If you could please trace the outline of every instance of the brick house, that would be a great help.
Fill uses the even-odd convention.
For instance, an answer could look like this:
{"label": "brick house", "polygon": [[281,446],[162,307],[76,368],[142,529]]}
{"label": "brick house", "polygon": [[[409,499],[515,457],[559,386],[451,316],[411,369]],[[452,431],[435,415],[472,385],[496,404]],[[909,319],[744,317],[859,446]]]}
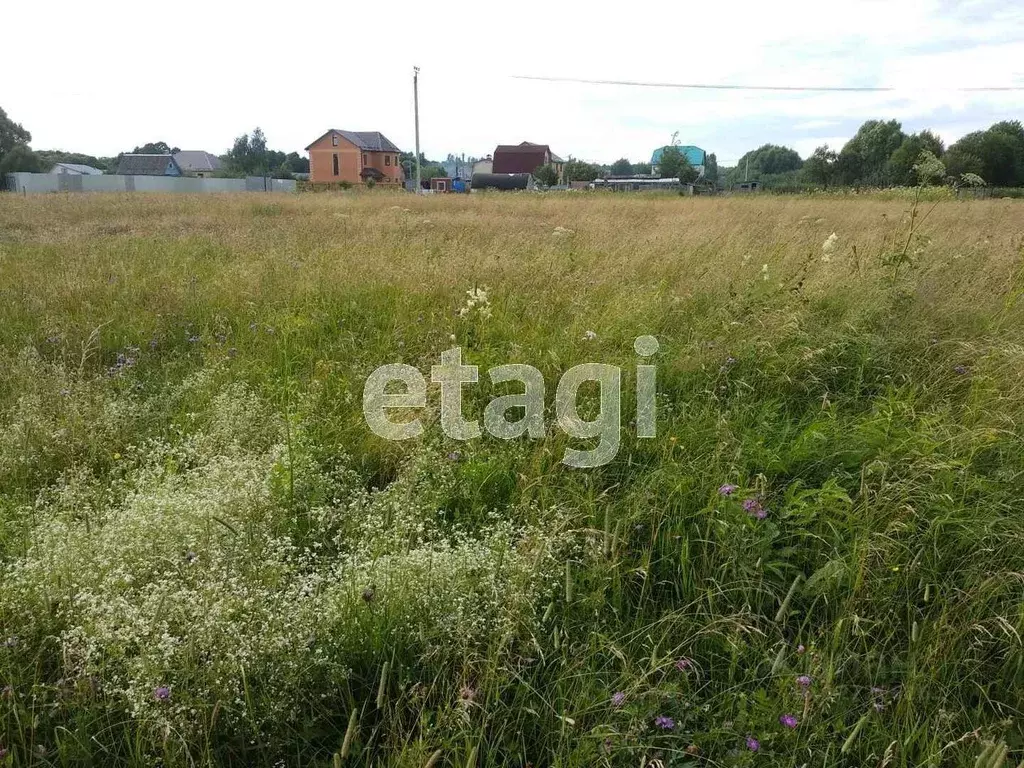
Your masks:
{"label": "brick house", "polygon": [[518,145],[499,145],[494,152],[491,172],[496,174],[505,173],[527,173],[531,174],[544,165],[552,164],[561,180],[564,168],[564,161],[552,152],[548,145],[536,144],[529,142],[523,142]]}
{"label": "brick house", "polygon": [[313,183],[336,183],[345,182],[357,184],[371,180],[389,186],[401,186],[404,176],[399,161],[400,149],[379,132],[357,132],[335,129],[331,129],[305,148],[310,157],[310,173],[309,180]]}

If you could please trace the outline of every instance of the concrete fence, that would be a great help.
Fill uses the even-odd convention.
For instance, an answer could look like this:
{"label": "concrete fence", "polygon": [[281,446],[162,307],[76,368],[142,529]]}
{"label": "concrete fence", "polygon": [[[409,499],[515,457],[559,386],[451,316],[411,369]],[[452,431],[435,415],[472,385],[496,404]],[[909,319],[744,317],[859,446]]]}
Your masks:
{"label": "concrete fence", "polygon": [[249,192],[296,192],[296,181],[251,176],[244,178],[196,178],[190,177],[52,174],[30,173],[11,173],[4,178],[6,190],[22,194],[61,192],[153,192],[202,193]]}

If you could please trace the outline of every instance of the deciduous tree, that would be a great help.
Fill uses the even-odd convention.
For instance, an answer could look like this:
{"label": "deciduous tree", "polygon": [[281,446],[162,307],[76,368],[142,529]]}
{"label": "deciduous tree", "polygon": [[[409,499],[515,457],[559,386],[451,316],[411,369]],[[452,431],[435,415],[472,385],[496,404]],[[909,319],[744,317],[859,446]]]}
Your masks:
{"label": "deciduous tree", "polygon": [[627,158],[621,158],[610,165],[610,173],[613,175],[625,176],[633,173],[633,166]]}
{"label": "deciduous tree", "polygon": [[546,164],[539,167],[534,171],[533,175],[537,182],[546,186],[552,186],[558,184],[558,173],[554,166],[550,164]]}
{"label": "deciduous tree", "polygon": [[898,149],[906,138],[899,121],[869,120],[862,124],[853,138],[845,144],[839,154],[836,167],[840,183],[849,185],[860,184],[883,185],[887,183],[885,171],[888,162],[893,153]]}
{"label": "deciduous tree", "polygon": [[697,179],[699,173],[689,162],[684,154],[678,146],[672,145],[664,148],[658,166],[660,178],[677,178],[683,183],[691,183]]}
{"label": "deciduous tree", "polygon": [[566,182],[577,181],[592,181],[602,176],[600,169],[595,165],[571,158],[566,163],[563,170],[563,176]]}
{"label": "deciduous tree", "polygon": [[7,153],[13,150],[16,146],[29,144],[31,141],[31,134],[20,123],[16,123],[8,117],[5,111],[0,107],[0,161],[2,161]]}
{"label": "deciduous tree", "polygon": [[826,144],[816,148],[812,154],[804,163],[802,172],[806,180],[812,184],[827,187],[834,183],[836,173],[837,153]]}
{"label": "deciduous tree", "polygon": [[23,172],[37,173],[42,171],[40,160],[27,144],[16,144],[0,158],[0,175],[8,173]]}
{"label": "deciduous tree", "polygon": [[941,139],[929,130],[924,130],[916,134],[906,137],[899,147],[894,151],[887,162],[884,175],[887,183],[906,186],[912,185],[918,182],[918,178],[914,170],[914,166],[919,160],[922,152],[927,151],[937,158],[941,158],[944,153],[944,145]]}

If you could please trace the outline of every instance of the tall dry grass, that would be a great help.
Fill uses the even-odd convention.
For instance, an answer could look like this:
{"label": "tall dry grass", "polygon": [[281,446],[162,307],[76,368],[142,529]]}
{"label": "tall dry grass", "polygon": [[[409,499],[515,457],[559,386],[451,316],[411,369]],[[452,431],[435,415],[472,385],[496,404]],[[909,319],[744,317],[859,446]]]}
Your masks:
{"label": "tall dry grass", "polygon": [[[1019,202],[529,194],[420,197],[378,194],[195,197],[154,195],[0,196],[0,765],[214,765],[659,765],[1014,765],[1020,761],[1024,550],[1022,278],[1024,223]],[[625,422],[618,458],[599,470],[571,470],[558,463],[568,440],[552,423],[543,440],[451,442],[438,430],[433,389],[423,441],[389,444],[369,433],[360,410],[363,380],[379,364],[404,361],[426,372],[453,343],[476,365],[528,362],[543,371],[550,395],[563,370],[585,360],[624,366],[623,413],[631,413],[635,336],[658,336],[659,438],[641,441]],[[458,315],[469,290],[486,285],[491,315]],[[479,416],[493,388],[467,388],[466,413]]]}

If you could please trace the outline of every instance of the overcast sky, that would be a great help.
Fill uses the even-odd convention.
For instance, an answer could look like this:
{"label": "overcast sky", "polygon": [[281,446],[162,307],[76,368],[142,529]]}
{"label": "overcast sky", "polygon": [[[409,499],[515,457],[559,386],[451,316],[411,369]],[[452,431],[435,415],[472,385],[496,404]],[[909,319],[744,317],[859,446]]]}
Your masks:
{"label": "overcast sky", "polygon": [[[547,142],[555,153],[594,161],[645,160],[677,130],[681,141],[716,153],[722,166],[765,141],[793,146],[804,157],[822,142],[839,147],[866,118],[897,118],[908,132],[931,127],[948,142],[1001,119],[1024,119],[1024,92],[961,93],[951,87],[1024,86],[1024,4],[1018,0],[862,0],[731,3],[627,2],[547,2],[483,3],[470,0],[370,3],[292,1],[285,3],[180,0],[159,5],[136,0],[52,0],[46,3],[11,3],[5,8],[0,107],[32,132],[34,149],[62,149],[104,156],[159,139],[182,148],[223,153],[237,136],[261,125],[272,148],[298,152],[329,128],[380,131],[404,149],[414,148],[411,67],[420,66],[421,148],[432,159],[455,153],[484,156],[500,143]],[[888,93],[781,93],[685,90],[516,80],[513,75],[665,82],[786,86],[885,86],[899,89]]]}

